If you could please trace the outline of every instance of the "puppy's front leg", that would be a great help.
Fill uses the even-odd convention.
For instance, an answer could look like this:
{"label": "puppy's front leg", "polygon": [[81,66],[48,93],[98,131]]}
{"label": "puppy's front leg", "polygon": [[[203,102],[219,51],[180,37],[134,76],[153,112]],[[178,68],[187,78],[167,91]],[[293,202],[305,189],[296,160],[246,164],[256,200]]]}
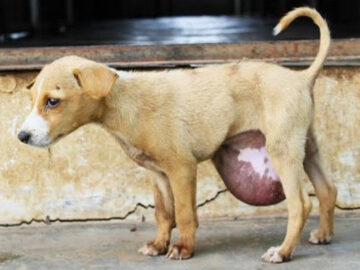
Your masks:
{"label": "puppy's front leg", "polygon": [[179,230],[179,241],[169,249],[168,257],[172,259],[189,259],[193,254],[195,246],[195,234],[198,223],[196,212],[196,172],[197,164],[195,163],[176,165],[176,168],[169,169],[168,174],[175,201],[175,211],[176,223]]}
{"label": "puppy's front leg", "polygon": [[137,251],[141,254],[151,256],[156,256],[166,254],[170,240],[172,228],[175,226],[174,205],[174,201],[173,196],[168,178],[164,174],[160,173],[156,173],[155,178],[152,182],[152,187],[154,196],[155,206],[155,216],[157,224],[157,234],[155,240],[147,243]]}

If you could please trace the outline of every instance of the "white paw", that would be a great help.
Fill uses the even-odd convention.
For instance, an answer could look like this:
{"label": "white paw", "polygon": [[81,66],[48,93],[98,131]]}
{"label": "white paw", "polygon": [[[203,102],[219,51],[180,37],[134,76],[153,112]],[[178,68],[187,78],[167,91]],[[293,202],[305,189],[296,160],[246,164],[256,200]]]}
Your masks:
{"label": "white paw", "polygon": [[159,254],[158,250],[152,245],[150,244],[147,244],[143,245],[139,250],[138,248],[138,253],[143,254],[141,255],[152,256],[158,256]]}
{"label": "white paw", "polygon": [[310,236],[308,240],[311,244],[326,244],[330,243],[332,239],[332,235],[322,235],[319,231],[318,229],[311,231]]}
{"label": "white paw", "polygon": [[188,259],[192,257],[193,253],[189,252],[190,251],[183,246],[174,244],[169,250],[167,254],[167,257],[174,260],[179,260]]}
{"label": "white paw", "polygon": [[178,260],[182,260],[182,258],[180,254],[179,249],[176,247],[172,247],[171,249],[170,247],[168,254],[167,252],[167,256],[169,259]]}
{"label": "white paw", "polygon": [[262,255],[262,259],[267,262],[274,263],[280,263],[284,261],[284,259],[279,255],[279,251],[280,247],[272,247],[268,249],[267,252]]}

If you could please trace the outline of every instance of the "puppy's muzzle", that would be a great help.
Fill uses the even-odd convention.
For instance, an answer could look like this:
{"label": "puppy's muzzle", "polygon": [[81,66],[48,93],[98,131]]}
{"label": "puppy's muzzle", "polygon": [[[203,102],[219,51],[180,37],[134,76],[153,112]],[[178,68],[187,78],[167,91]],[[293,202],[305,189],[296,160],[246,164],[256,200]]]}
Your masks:
{"label": "puppy's muzzle", "polygon": [[22,142],[26,144],[28,144],[30,140],[31,137],[31,133],[24,131],[20,131],[18,134],[18,139]]}

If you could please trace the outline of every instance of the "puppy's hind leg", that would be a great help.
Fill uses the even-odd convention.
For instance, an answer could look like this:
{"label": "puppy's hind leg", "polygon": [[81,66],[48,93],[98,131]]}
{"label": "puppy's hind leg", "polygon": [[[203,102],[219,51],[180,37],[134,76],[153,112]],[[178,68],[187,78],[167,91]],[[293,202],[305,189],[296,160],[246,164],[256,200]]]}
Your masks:
{"label": "puppy's hind leg", "polygon": [[334,184],[326,178],[317,161],[315,155],[308,154],[304,162],[304,167],[310,178],[310,180],[314,187],[316,195],[319,201],[320,219],[320,227],[314,230],[310,233],[309,242],[313,244],[327,244],[331,242],[332,237],[334,233],[334,214],[337,194],[337,190]]}
{"label": "puppy's hind leg", "polygon": [[267,138],[267,149],[274,167],[282,182],[283,188],[287,199],[288,215],[288,223],[286,236],[281,246],[270,248],[262,257],[265,261],[273,263],[280,263],[284,261],[289,260],[301,235],[303,227],[312,207],[310,199],[305,189],[305,184],[304,179],[307,177],[303,167],[304,148],[303,150],[299,143],[299,138],[296,140],[290,138],[290,140],[284,139],[278,139],[282,137],[277,137],[277,139]]}
{"label": "puppy's hind leg", "polygon": [[155,206],[155,216],[157,224],[157,234],[155,240],[147,243],[138,250],[139,253],[144,255],[153,256],[163,255],[167,253],[171,235],[171,231],[174,226],[175,228],[174,203],[173,196],[168,178],[162,173],[156,173],[155,177],[158,177],[152,183],[152,187],[154,196]]}

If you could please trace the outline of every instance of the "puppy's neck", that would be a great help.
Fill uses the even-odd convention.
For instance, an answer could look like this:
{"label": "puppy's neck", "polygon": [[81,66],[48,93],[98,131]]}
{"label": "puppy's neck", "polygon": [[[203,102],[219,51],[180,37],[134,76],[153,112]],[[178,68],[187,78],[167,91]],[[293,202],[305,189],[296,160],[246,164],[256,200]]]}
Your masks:
{"label": "puppy's neck", "polygon": [[106,96],[101,109],[102,111],[102,116],[100,120],[101,124],[109,131],[112,133],[121,133],[126,137],[130,136],[130,132],[136,120],[136,116],[141,108],[141,88],[137,86],[137,77],[135,73],[122,71],[116,71],[119,76],[112,89],[108,95]]}

